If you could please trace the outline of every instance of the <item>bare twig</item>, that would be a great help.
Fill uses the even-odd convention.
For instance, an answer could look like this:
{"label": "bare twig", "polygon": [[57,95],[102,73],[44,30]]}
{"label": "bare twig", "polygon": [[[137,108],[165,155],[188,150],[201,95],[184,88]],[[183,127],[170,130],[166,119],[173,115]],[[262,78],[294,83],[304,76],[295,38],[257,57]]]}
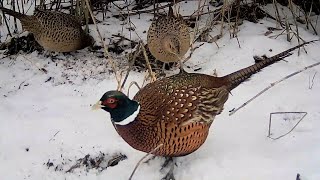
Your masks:
{"label": "bare twig", "polygon": [[[269,120],[269,124],[268,135],[267,137],[271,139],[276,140],[281,138],[287,135],[293,131],[304,118],[307,114],[307,112],[274,112],[270,113]],[[293,127],[291,130],[286,133],[275,138],[272,138],[271,136],[272,132],[271,134],[272,115],[274,115],[275,114],[304,114],[300,119]]]}
{"label": "bare twig", "polygon": [[[2,16],[6,25],[7,30],[10,37],[12,37],[12,36],[8,22],[5,16],[5,14],[2,10]],[[1,3],[1,5],[2,5],[2,4]]]}
{"label": "bare twig", "polygon": [[131,59],[129,58],[131,57],[128,58],[129,66],[127,70],[127,72],[123,80],[121,87],[121,89],[123,88],[126,82],[130,72],[131,71],[134,64],[136,60],[136,59],[140,53],[141,51],[141,45],[139,44]]}
{"label": "bare twig", "polygon": [[[169,3],[165,5],[154,9],[145,10],[141,11],[135,11],[131,10],[131,12],[124,13],[113,15],[113,17],[117,18],[122,17],[135,15],[139,15],[143,13],[150,13],[160,9],[163,9],[172,5],[173,4]],[[177,0],[177,2],[183,1],[181,0]]]}
{"label": "bare twig", "polygon": [[128,98],[130,94],[128,93],[130,93],[130,89],[134,84],[140,91],[141,88],[136,81],[132,81],[129,86],[128,89],[127,94]]}
{"label": "bare twig", "polygon": [[270,84],[271,85],[267,87],[258,93],[258,94],[251,98],[243,104],[237,108],[232,110],[232,112],[231,110],[229,114],[230,116],[232,115],[239,110],[245,106],[258,97],[271,88],[276,85],[283,81],[288,79],[306,70],[316,66],[320,65],[320,62],[316,62],[318,63],[315,63],[306,67],[304,67],[304,68],[300,70],[290,74],[279,80]]}
{"label": "bare twig", "polygon": [[121,77],[117,75],[116,65],[115,64],[114,60],[111,55],[110,55],[108,51],[108,47],[105,44],[103,39],[96,22],[92,11],[90,7],[90,5],[89,0],[85,0],[86,2],[86,4],[88,8],[88,10],[93,21],[96,28],[97,34],[98,32],[99,37],[104,49],[104,55],[107,60],[108,60],[111,65],[115,75],[115,78],[117,82],[118,86],[117,85],[117,90],[120,90],[121,86]]}
{"label": "bare twig", "polygon": [[282,24],[281,19],[278,8],[277,3],[277,1],[275,0],[273,0],[274,9],[276,10],[275,13],[275,17],[277,20],[275,21],[279,23],[279,25],[279,27],[277,23],[277,28],[279,28],[280,25],[281,28]]}
{"label": "bare twig", "polygon": [[[297,19],[293,9],[293,4],[292,0],[287,1],[289,2],[289,8],[292,14],[294,23],[295,23],[296,29],[296,34],[299,38],[300,37],[299,32],[297,21],[296,19]],[[298,43],[300,44],[300,40],[301,39],[297,38],[298,39]],[[298,53],[300,53],[299,51]]]}
{"label": "bare twig", "polygon": [[156,76],[155,78],[153,71],[152,73],[152,69],[147,55],[145,47],[143,42],[141,40],[141,44],[140,42],[142,50],[144,57],[146,61],[146,66],[147,64],[148,69],[151,79],[152,82],[156,80]]}
{"label": "bare twig", "polygon": [[218,35],[222,36],[223,34],[224,21],[226,6],[227,6],[227,2],[228,1],[224,0],[223,7],[222,5],[221,12],[221,25],[220,34]]}
{"label": "bare twig", "polygon": [[318,72],[315,72],[311,80],[310,76],[309,79],[309,89],[312,89],[314,84],[314,80],[317,73]]}
{"label": "bare twig", "polygon": [[135,44],[139,43],[135,41],[130,39],[118,34],[112,34],[113,37],[118,37],[122,39],[126,40]]}
{"label": "bare twig", "polygon": [[200,48],[203,44],[204,46],[204,43],[202,43],[200,44],[199,45],[194,47],[192,46],[190,49],[190,55],[189,53],[188,57],[187,57],[182,61],[184,62],[188,61],[192,56],[192,55],[196,49]]}
{"label": "bare twig", "polygon": [[56,132],[53,137],[49,139],[49,141],[53,140],[53,139],[60,131],[60,130]]}
{"label": "bare twig", "polygon": [[159,144],[158,146],[144,156],[142,157],[136,165],[132,173],[129,178],[129,180],[131,180],[138,167],[146,157],[158,150],[159,148],[163,146],[163,144]]}

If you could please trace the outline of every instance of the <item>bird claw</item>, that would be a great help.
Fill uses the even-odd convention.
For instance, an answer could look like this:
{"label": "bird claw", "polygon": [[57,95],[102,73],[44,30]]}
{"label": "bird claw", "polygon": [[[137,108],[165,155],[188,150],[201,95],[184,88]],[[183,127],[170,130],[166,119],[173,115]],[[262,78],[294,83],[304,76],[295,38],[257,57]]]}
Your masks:
{"label": "bird claw", "polygon": [[161,179],[162,180],[175,180],[175,178],[172,171],[171,174],[169,171],[166,176]]}
{"label": "bird claw", "polygon": [[161,168],[161,170],[162,170],[170,165],[170,169],[166,175],[167,176],[165,176],[160,180],[175,180],[173,172],[175,164],[175,162],[173,158],[171,157],[166,157],[166,159]]}
{"label": "bird claw", "polygon": [[172,163],[173,164],[174,164],[173,159],[172,157],[165,157],[165,160],[161,167],[161,171],[162,170],[167,167],[168,167],[168,165]]}

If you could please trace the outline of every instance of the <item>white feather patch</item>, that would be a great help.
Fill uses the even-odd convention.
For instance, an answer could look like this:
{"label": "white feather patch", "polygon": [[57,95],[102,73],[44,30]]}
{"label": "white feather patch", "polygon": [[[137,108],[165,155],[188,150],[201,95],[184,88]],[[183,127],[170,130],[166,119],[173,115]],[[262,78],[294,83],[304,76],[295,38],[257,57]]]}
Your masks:
{"label": "white feather patch", "polygon": [[140,105],[139,105],[136,111],[128,117],[125,119],[119,122],[114,122],[115,124],[120,125],[126,125],[134,121],[138,114],[140,110]]}

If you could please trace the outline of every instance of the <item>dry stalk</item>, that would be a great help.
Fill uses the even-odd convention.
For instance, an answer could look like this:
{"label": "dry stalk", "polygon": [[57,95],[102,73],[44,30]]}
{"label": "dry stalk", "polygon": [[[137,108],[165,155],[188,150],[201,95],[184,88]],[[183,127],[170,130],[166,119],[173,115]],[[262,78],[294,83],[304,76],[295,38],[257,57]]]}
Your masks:
{"label": "dry stalk", "polygon": [[156,80],[156,76],[155,78],[153,71],[152,73],[152,69],[147,55],[146,50],[144,46],[144,44],[141,40],[141,47],[144,57],[145,58],[148,69],[149,74],[151,78],[151,82],[157,81]]}
{"label": "dry stalk", "polygon": [[224,21],[225,15],[225,11],[227,7],[226,8],[227,4],[227,0],[224,0],[223,7],[222,5],[221,12],[221,23],[220,34],[221,38],[223,34]]}
{"label": "dry stalk", "polygon": [[141,88],[136,81],[132,81],[134,82],[131,82],[128,88],[127,94],[128,98],[130,94],[129,95],[130,89],[134,84],[140,91]]}
{"label": "dry stalk", "polygon": [[[294,37],[296,37],[299,41],[300,39],[303,43],[302,44],[305,42],[307,42],[299,36],[296,32],[292,30],[290,25],[289,23],[287,24],[286,22],[285,26],[286,28],[280,33],[276,35],[270,36],[268,37],[273,38],[273,36],[276,40],[280,35],[286,35],[287,37],[287,39],[290,43],[292,39]],[[300,55],[300,51],[299,50],[298,55]],[[289,35],[293,34],[293,36],[291,36]],[[303,48],[305,49],[304,46]],[[300,42],[299,44],[301,44]],[[284,33],[285,32],[287,33]]]}
{"label": "dry stalk", "polygon": [[[203,1],[200,0],[198,4],[198,8],[195,13],[196,13],[196,23],[195,21],[196,25],[195,30],[194,29],[193,39],[195,39],[196,34],[200,33],[199,32],[199,19],[200,15],[203,10],[204,4],[201,6],[201,2]],[[193,44],[192,42],[191,47]]]}
{"label": "dry stalk", "polygon": [[[17,19],[16,17],[12,17],[14,18],[14,25],[15,29],[14,32],[18,32]],[[15,6],[16,7],[15,5],[15,1],[11,1],[12,9],[13,11],[17,11],[16,10]]]}
{"label": "dry stalk", "polygon": [[[307,112],[273,112],[271,114],[270,112],[269,120],[269,124],[268,135],[267,137],[274,140],[277,140],[287,135],[293,131],[304,118],[307,114]],[[280,137],[272,138],[271,136],[272,132],[271,134],[272,115],[275,114],[304,114],[300,119],[294,126],[291,130],[284,134],[279,136]]]}
{"label": "dry stalk", "polygon": [[270,85],[258,93],[258,94],[251,98],[247,101],[237,108],[230,111],[229,116],[233,115],[236,112],[245,106],[258,97],[271,88],[276,85],[282,82],[283,81],[288,79],[306,70],[314,67],[320,65],[320,62],[316,62],[318,63],[315,63],[311,65],[307,66],[300,70],[290,74],[279,80],[270,84]]}
{"label": "dry stalk", "polygon": [[275,13],[276,22],[277,22],[280,24],[278,25],[278,23],[276,27],[279,28],[280,25],[280,27],[284,27],[282,25],[281,19],[278,8],[277,3],[277,1],[275,0],[273,0],[274,9],[276,10]]}
{"label": "dry stalk", "polygon": [[312,89],[314,84],[314,80],[317,73],[318,72],[315,72],[311,80],[310,76],[309,79],[309,89]]}
{"label": "dry stalk", "polygon": [[85,22],[85,32],[89,33],[89,14],[88,9],[90,8],[91,10],[91,4],[90,6],[86,5],[85,0],[81,0],[81,6],[79,16],[81,20],[82,18],[82,13],[84,14]]}
{"label": "dry stalk", "polygon": [[237,9],[237,13],[234,27],[233,28],[233,36],[236,37],[237,37],[237,34],[239,30],[238,28],[239,24],[239,20],[240,16],[239,18],[240,14],[240,0],[237,0],[236,3]]}
{"label": "dry stalk", "polygon": [[111,65],[114,72],[115,78],[117,82],[118,86],[117,85],[117,90],[121,90],[121,75],[118,76],[114,59],[112,57],[109,53],[108,51],[108,47],[105,44],[103,39],[96,22],[92,11],[90,7],[90,5],[89,0],[85,0],[88,8],[88,10],[93,21],[97,32],[99,36],[99,37],[104,49],[104,55],[107,60],[108,60]]}
{"label": "dry stalk", "polygon": [[196,25],[193,35],[190,46],[189,46],[191,50],[189,56],[189,58],[186,58],[183,62],[185,62],[189,59],[190,59],[192,54],[193,54],[194,49],[195,49],[197,48],[193,48],[194,44],[196,40],[196,37],[199,32],[199,21],[200,13],[203,12],[203,8],[205,4],[204,2],[202,6],[201,3],[202,1],[200,0],[198,4],[198,9],[196,11],[196,21],[195,23]]}
{"label": "dry stalk", "polygon": [[[138,48],[138,53],[135,54],[133,58],[132,64],[129,64],[129,69],[128,69],[125,77],[123,82],[121,86],[121,90],[123,88],[128,77],[132,67],[136,58],[139,53],[139,52],[143,51],[143,53],[147,63],[147,67],[150,75],[152,77],[152,81],[156,80],[155,79],[154,75],[153,75],[149,60],[148,59],[145,48],[144,47],[143,41],[139,35],[136,31],[137,27],[135,25],[131,20],[130,15],[133,15],[129,13],[129,5],[126,5],[128,18],[128,22],[130,26],[130,29],[133,29],[134,33],[136,34],[140,41],[139,42]],[[131,42],[133,42],[135,41],[131,40],[131,30],[130,33],[130,38],[127,38],[123,36],[120,37],[123,38]],[[122,18],[126,18],[125,17],[122,12],[118,15],[121,16]],[[124,28],[122,25],[122,35],[123,33]],[[168,6],[170,5],[169,3]],[[156,9],[155,7],[154,10]]]}
{"label": "dry stalk", "polygon": [[[232,7],[227,6],[229,7],[227,10],[227,16],[222,16],[226,18],[229,28],[228,28],[230,40],[233,36],[231,31],[232,27],[231,20],[230,16],[231,18],[231,13],[230,12],[232,11],[233,7],[231,6]],[[226,2],[228,2],[227,0]]]}
{"label": "dry stalk", "polygon": [[[209,32],[213,27],[213,26],[217,24],[218,17],[222,16],[221,15],[221,9],[221,8],[214,11],[206,12],[209,14],[211,14],[209,18],[207,20],[205,27],[202,28],[201,32],[199,32],[198,34],[194,34],[197,36],[193,39],[193,42],[197,41],[199,38],[204,39],[207,41],[207,36],[209,36]],[[220,34],[216,36],[222,37],[220,35]],[[206,14],[204,13],[202,14],[200,14],[200,16],[204,14]],[[211,41],[210,39],[209,41]]]}
{"label": "dry stalk", "polygon": [[163,144],[159,144],[158,146],[144,156],[142,157],[136,165],[132,173],[129,178],[129,180],[131,180],[138,167],[146,157],[158,150],[159,148],[163,146]]}
{"label": "dry stalk", "polygon": [[202,46],[203,45],[205,44],[203,43],[199,44],[200,45],[193,47],[193,45],[190,49],[190,54],[187,56],[189,57],[187,57],[182,61],[183,63],[189,60],[192,56],[195,50]]}
{"label": "dry stalk", "polygon": [[[294,23],[295,23],[296,29],[296,35],[299,37],[301,37],[299,35],[299,31],[297,21],[297,19],[293,9],[293,4],[292,0],[287,1],[289,2],[289,8],[292,14]],[[298,40],[299,45],[300,43],[300,38],[297,38]]]}
{"label": "dry stalk", "polygon": [[11,38],[12,36],[8,22],[4,12],[2,12],[2,16],[6,25],[6,26],[8,33],[8,34]]}
{"label": "dry stalk", "polygon": [[[139,15],[143,13],[150,13],[158,10],[163,9],[172,5],[173,4],[169,3],[163,6],[152,9],[140,11],[135,11],[131,10],[131,12],[129,11],[126,13],[122,13],[115,15],[112,16],[116,18],[122,17],[134,15]],[[176,0],[177,3],[183,1],[181,0]]]}
{"label": "dry stalk", "polygon": [[25,14],[24,3],[25,2],[21,2],[22,10],[22,14]]}
{"label": "dry stalk", "polygon": [[[238,33],[238,22],[240,14],[240,0],[238,0],[236,1],[237,5],[237,10],[236,21],[234,25],[233,30],[232,37],[235,38],[236,38],[239,48],[241,48],[241,46],[237,35]],[[231,24],[230,20],[231,18],[231,10],[233,10],[229,8],[228,15],[228,22],[230,26]],[[232,4],[231,7],[233,7]],[[230,29],[229,30],[230,32]]]}
{"label": "dry stalk", "polygon": [[[317,27],[313,25],[310,19],[311,13],[312,8],[311,7],[308,14],[305,14],[306,26],[307,29],[309,29],[309,24],[311,26],[316,36],[317,34],[318,36],[318,33],[315,27]],[[317,24],[318,17],[317,15],[317,19],[316,22]]]}
{"label": "dry stalk", "polygon": [[[131,71],[136,59],[141,52],[141,47],[140,43],[137,47],[137,49],[133,55],[131,61],[129,56],[128,58],[129,66],[127,70],[127,72],[122,83],[121,89],[123,88],[129,75],[130,71]],[[129,87],[130,89],[130,86]]]}

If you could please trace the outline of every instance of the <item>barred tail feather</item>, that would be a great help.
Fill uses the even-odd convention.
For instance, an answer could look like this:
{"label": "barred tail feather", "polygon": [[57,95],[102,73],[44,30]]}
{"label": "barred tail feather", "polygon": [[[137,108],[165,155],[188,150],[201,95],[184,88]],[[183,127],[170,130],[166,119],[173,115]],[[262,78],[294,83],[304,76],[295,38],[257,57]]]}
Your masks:
{"label": "barred tail feather", "polygon": [[319,40],[312,40],[314,41],[309,41],[296,46],[289,49],[285,51],[266,59],[248,67],[235,72],[225,76],[223,78],[230,84],[229,89],[230,90],[234,89],[236,87],[243,82],[249,78],[254,74],[258,72],[262,69],[279,61],[284,59],[286,57],[290,56],[292,51],[303,46],[313,42],[318,41]]}

